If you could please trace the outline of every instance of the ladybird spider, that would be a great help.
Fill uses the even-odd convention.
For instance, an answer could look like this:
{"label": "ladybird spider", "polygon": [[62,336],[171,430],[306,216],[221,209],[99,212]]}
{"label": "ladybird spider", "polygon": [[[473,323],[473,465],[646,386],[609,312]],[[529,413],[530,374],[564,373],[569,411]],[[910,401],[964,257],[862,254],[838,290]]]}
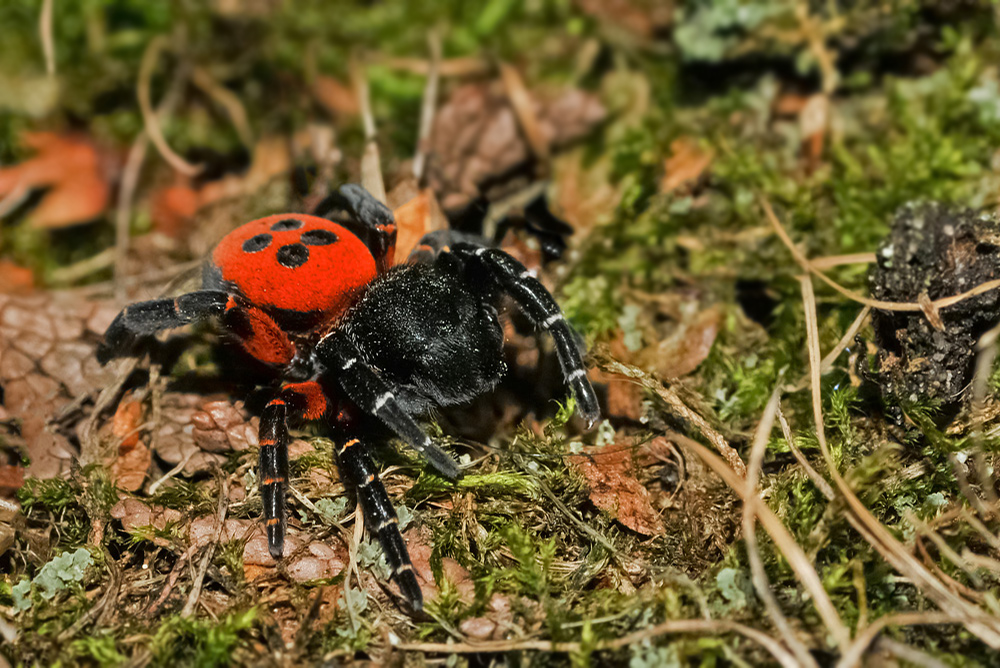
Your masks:
{"label": "ladybird spider", "polygon": [[245,224],[223,238],[204,267],[203,289],[177,297],[135,303],[122,310],[108,329],[97,356],[101,362],[131,353],[136,338],[214,316],[251,357],[274,368],[280,385],[262,411],[259,430],[259,476],[269,550],[275,559],[282,557],[286,517],[288,419],[325,420],[333,431],[340,470],[356,492],[370,530],[378,537],[395,581],[415,611],[422,609],[422,595],[398,525],[398,520],[369,451],[373,434],[394,435],[418,451],[441,474],[452,480],[461,474],[455,461],[429,438],[414,419],[434,407],[459,405],[493,388],[506,370],[502,355],[503,333],[495,303],[508,293],[531,320],[552,335],[563,374],[589,426],[599,417],[599,406],[585,370],[574,333],[550,293],[525,267],[504,251],[475,244],[454,233],[427,235],[406,264],[392,266],[396,229],[391,211],[359,186],[347,184],[325,204],[338,212],[326,218],[297,214],[274,215]]}

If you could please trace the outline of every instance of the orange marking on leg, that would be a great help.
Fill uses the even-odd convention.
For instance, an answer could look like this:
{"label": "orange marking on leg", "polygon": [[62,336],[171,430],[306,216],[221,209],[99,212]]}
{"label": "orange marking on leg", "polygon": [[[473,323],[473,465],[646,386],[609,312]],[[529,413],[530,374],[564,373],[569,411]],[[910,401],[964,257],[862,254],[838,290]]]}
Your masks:
{"label": "orange marking on leg", "polygon": [[268,404],[268,406],[276,406],[280,405],[282,406],[286,405],[286,403],[283,399],[277,398],[271,400]]}
{"label": "orange marking on leg", "polygon": [[277,441],[269,438],[265,438],[260,440],[260,447],[272,447],[276,445]]}
{"label": "orange marking on leg", "polygon": [[280,522],[280,518],[271,518],[266,521],[267,526],[272,526],[276,525]]}
{"label": "orange marking on leg", "polygon": [[342,449],[343,450],[345,450],[350,447],[358,443],[359,443],[359,439],[351,439],[351,440],[345,443]]}
{"label": "orange marking on leg", "polygon": [[289,384],[283,387],[282,392],[291,392],[297,395],[305,405],[300,408],[296,403],[296,407],[300,409],[302,417],[307,420],[317,420],[321,418],[326,414],[328,407],[328,402],[321,386],[316,381],[309,381],[305,382]]}
{"label": "orange marking on leg", "polygon": [[375,480],[375,476],[374,474],[370,474],[367,479],[367,483],[369,483],[369,484]]}
{"label": "orange marking on leg", "polygon": [[269,485],[281,483],[285,483],[287,480],[283,477],[274,477],[272,478],[266,478],[262,480],[262,485]]}

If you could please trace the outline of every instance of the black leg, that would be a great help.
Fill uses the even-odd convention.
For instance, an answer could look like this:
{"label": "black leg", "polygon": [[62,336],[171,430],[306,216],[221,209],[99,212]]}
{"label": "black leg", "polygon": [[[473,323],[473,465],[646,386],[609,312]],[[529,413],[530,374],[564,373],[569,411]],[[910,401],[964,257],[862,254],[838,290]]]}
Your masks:
{"label": "black leg", "polygon": [[344,442],[337,452],[341,470],[348,481],[354,486],[370,532],[376,536],[386,556],[392,577],[415,611],[421,611],[423,603],[422,594],[398,524],[398,518],[374,464],[365,447],[358,439],[352,438]]}
{"label": "black leg", "polygon": [[527,316],[539,327],[549,332],[553,338],[563,374],[577,401],[580,415],[591,425],[598,419],[600,411],[596,396],[587,375],[575,334],[552,295],[520,262],[501,250],[461,243],[452,247],[452,252],[467,262],[477,263],[484,267],[497,281],[502,289],[511,295]]}
{"label": "black leg", "polygon": [[258,473],[260,490],[262,498],[269,552],[274,559],[280,559],[283,552],[286,523],[286,495],[288,483],[288,434],[286,421],[288,413],[286,401],[280,397],[276,397],[267,404],[261,416],[259,430],[259,444],[260,448]]}
{"label": "black leg", "polygon": [[159,299],[133,304],[123,309],[108,328],[104,340],[98,348],[97,357],[102,364],[115,357],[127,355],[137,338],[206,318],[223,314],[230,296],[225,291],[203,290],[182,295],[175,298]]}
{"label": "black leg", "polygon": [[399,405],[391,388],[362,358],[355,345],[346,337],[335,332],[321,340],[316,349],[318,358],[331,361],[335,365],[332,369],[346,396],[362,410],[380,420],[404,441],[424,456],[439,473],[450,479],[459,478],[460,470],[451,456],[434,444],[412,417]]}
{"label": "black leg", "polygon": [[328,405],[321,386],[313,381],[284,385],[278,394],[266,406],[261,416],[259,430],[259,444],[260,448],[258,474],[268,541],[269,552],[275,560],[282,557],[286,528],[286,497],[289,485],[288,474],[288,439],[287,420],[291,417],[319,420],[326,414]]}
{"label": "black leg", "polygon": [[431,264],[441,252],[448,252],[453,245],[465,243],[475,245],[485,242],[483,238],[475,235],[447,229],[445,230],[438,230],[425,234],[411,252],[407,260],[410,263],[416,263]]}
{"label": "black leg", "polygon": [[[344,184],[337,192],[330,195],[316,207],[315,215],[326,217],[350,228],[364,240],[371,250],[379,272],[383,272],[393,264],[396,239],[396,224],[391,210],[357,184]],[[341,220],[333,213],[338,209],[347,211],[353,219],[348,221]]]}

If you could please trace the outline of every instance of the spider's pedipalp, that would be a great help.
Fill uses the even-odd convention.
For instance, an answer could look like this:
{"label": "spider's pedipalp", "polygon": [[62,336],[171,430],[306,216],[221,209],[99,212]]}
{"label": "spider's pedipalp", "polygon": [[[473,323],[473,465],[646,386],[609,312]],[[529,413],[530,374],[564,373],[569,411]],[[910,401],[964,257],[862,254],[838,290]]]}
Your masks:
{"label": "spider's pedipalp", "polygon": [[331,366],[342,370],[337,376],[337,381],[347,396],[364,411],[380,420],[399,437],[423,456],[441,474],[450,479],[457,479],[461,473],[455,460],[443,450],[437,446],[409,414],[400,406],[392,389],[361,357],[361,353],[347,337],[334,333],[322,339],[316,346],[317,354],[321,359],[333,358],[334,362]]}
{"label": "spider's pedipalp", "polygon": [[564,377],[578,403],[578,411],[590,427],[601,414],[596,395],[588,378],[575,334],[555,300],[545,287],[519,262],[507,253],[500,250],[460,242],[452,248],[452,252],[467,261],[481,264],[497,282],[503,291],[511,295],[530,320],[553,337],[557,354]]}
{"label": "spider's pedipalp", "polygon": [[377,538],[384,552],[392,577],[415,611],[421,611],[423,604],[423,598],[403,539],[399,529],[399,520],[372,459],[363,443],[354,437],[337,450],[338,461],[346,479],[354,486],[369,529]]}

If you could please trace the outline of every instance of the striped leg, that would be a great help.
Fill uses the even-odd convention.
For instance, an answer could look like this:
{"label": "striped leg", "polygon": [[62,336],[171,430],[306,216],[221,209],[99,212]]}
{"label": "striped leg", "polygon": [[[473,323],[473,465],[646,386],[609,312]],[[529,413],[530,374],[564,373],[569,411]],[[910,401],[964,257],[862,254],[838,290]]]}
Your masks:
{"label": "striped leg", "polygon": [[354,486],[370,532],[376,536],[385,554],[392,578],[396,582],[404,596],[415,611],[421,611],[423,603],[422,594],[404,541],[400,532],[398,518],[372,459],[359,439],[350,438],[337,451],[340,467],[346,479]]}
{"label": "striped leg", "polygon": [[259,466],[258,473],[265,520],[269,552],[274,559],[280,559],[283,553],[284,539],[286,528],[286,494],[288,482],[288,460],[287,404],[282,398],[276,397],[267,404],[261,417],[259,431]]}
{"label": "striped leg", "polygon": [[478,263],[492,275],[504,291],[511,295],[527,316],[539,327],[549,332],[553,339],[564,376],[577,401],[579,414],[591,425],[596,421],[600,414],[599,404],[587,375],[575,334],[551,294],[520,262],[501,250],[465,244],[459,244],[452,247],[452,252],[468,262]]}
{"label": "striped leg", "polygon": [[460,471],[453,458],[437,446],[409,414],[405,412],[396,399],[391,387],[363,360],[356,346],[346,337],[335,332],[321,340],[316,349],[319,359],[331,359],[340,369],[337,379],[348,398],[365,412],[378,418],[398,436],[427,459],[438,472],[450,479],[459,478]]}
{"label": "striped leg", "polygon": [[285,385],[276,397],[267,404],[261,416],[259,431],[259,466],[258,473],[264,513],[269,552],[274,559],[280,559],[283,553],[286,524],[286,496],[288,488],[288,440],[287,419],[292,415],[311,420],[319,419],[327,412],[327,403],[322,388],[314,381]]}

